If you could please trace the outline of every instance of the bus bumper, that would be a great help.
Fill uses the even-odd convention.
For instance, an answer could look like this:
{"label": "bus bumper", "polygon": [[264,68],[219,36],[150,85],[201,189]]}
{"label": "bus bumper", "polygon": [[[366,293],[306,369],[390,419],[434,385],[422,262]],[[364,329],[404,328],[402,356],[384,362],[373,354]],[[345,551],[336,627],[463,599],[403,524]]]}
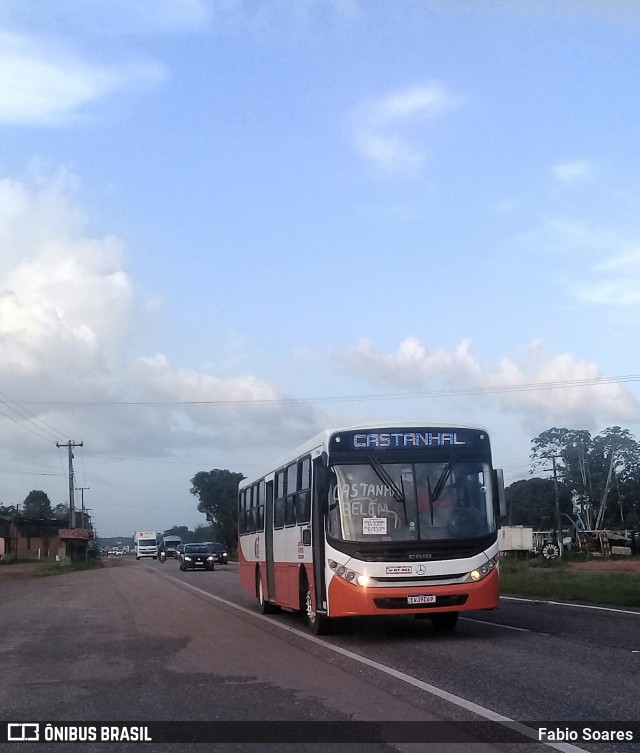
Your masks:
{"label": "bus bumper", "polygon": [[[333,617],[391,614],[426,614],[436,612],[496,609],[499,603],[499,574],[495,570],[479,582],[450,585],[420,585],[408,587],[360,587],[334,575],[328,586],[328,616]],[[436,599],[434,603],[416,604],[409,604],[407,599],[408,595],[434,595]]]}

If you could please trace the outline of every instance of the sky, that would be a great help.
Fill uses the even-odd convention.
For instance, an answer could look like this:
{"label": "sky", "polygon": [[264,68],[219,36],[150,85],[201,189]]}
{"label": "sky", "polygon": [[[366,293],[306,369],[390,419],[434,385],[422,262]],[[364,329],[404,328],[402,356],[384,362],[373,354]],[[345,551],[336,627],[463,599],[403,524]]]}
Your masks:
{"label": "sky", "polygon": [[531,440],[552,425],[598,432],[618,424],[640,438],[640,370],[636,353],[640,307],[640,5],[631,0],[129,0],[0,0],[0,504],[17,504],[32,490],[44,490],[54,504],[68,503],[68,459],[66,443],[74,442],[75,480],[100,536],[128,536],[134,531],[206,524],[189,489],[195,473],[220,468],[253,476],[323,429],[365,423],[416,422],[481,425],[490,432],[495,466],[504,468],[506,484],[529,476]]}

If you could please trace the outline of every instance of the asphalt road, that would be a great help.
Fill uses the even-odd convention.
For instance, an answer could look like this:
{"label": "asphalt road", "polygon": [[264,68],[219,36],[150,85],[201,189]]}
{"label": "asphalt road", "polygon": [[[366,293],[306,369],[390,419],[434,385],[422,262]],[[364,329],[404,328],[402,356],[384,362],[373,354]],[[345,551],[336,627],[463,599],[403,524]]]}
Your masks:
{"label": "asphalt road", "polygon": [[[472,749],[478,753],[522,749],[522,745],[476,743],[479,729],[458,724],[492,719],[561,722],[608,722],[618,730],[622,721],[640,721],[640,613],[593,609],[507,599],[496,612],[466,613],[453,635],[436,634],[428,620],[401,618],[355,621],[320,639],[309,635],[299,615],[283,613],[266,617],[259,615],[253,598],[238,589],[237,565],[217,566],[214,572],[179,572],[177,562],[137,562],[131,557],[108,561],[103,569],[45,578],[0,578],[0,708],[3,721],[131,722],[156,721],[176,722],[233,721],[248,737],[266,732],[251,721],[298,720],[311,741],[327,731],[320,722],[456,722],[452,746],[444,743],[449,731],[436,723],[416,727],[420,740],[428,729],[439,742],[415,744],[382,734],[394,743],[370,742],[354,731],[354,742],[335,741],[345,728],[329,727],[330,740],[304,745],[235,743],[198,746],[194,743],[76,744],[75,750],[120,751],[262,750],[379,753]],[[570,746],[527,743],[527,753],[555,750],[629,751],[640,749],[636,743],[601,744],[579,741]],[[68,744],[7,743],[2,751],[67,750]],[[398,726],[410,741],[414,725]]]}

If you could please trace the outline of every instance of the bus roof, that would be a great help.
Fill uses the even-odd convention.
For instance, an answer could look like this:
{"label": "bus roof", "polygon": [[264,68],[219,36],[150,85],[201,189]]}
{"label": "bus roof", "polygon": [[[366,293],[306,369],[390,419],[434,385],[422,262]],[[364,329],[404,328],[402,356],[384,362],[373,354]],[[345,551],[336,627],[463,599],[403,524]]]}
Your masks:
{"label": "bus roof", "polygon": [[261,479],[274,473],[299,457],[312,453],[317,449],[319,453],[328,448],[331,436],[337,433],[355,431],[369,431],[382,428],[393,430],[420,428],[451,428],[468,429],[489,432],[483,427],[478,425],[436,422],[418,422],[414,421],[402,422],[395,421],[387,422],[382,421],[374,423],[338,427],[324,430],[288,453],[286,457],[281,457],[278,463],[273,465],[262,473],[240,482],[239,489],[243,489]]}

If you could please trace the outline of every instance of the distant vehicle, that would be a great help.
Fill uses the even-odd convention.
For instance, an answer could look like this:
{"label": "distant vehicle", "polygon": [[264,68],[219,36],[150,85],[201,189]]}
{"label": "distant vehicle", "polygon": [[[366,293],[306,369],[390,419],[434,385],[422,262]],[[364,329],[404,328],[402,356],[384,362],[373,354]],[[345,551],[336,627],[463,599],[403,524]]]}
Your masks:
{"label": "distant vehicle", "polygon": [[217,542],[205,542],[211,552],[214,556],[214,561],[218,564],[228,564],[228,551],[224,544]]}
{"label": "distant vehicle", "polygon": [[157,559],[157,535],[155,531],[136,531],[133,536],[136,559],[139,560],[142,558],[149,558]]}
{"label": "distant vehicle", "polygon": [[180,570],[183,571],[190,569],[202,568],[208,570],[214,570],[215,562],[214,556],[207,544],[200,543],[196,544],[187,544],[183,545],[183,549],[180,555]]}
{"label": "distant vehicle", "polygon": [[163,536],[161,543],[161,545],[164,549],[166,553],[166,558],[175,558],[178,556],[177,552],[177,548],[182,542],[181,537],[177,536]]}
{"label": "distant vehicle", "polygon": [[102,551],[98,545],[95,541],[89,541],[86,554],[88,559],[100,559]]}
{"label": "distant vehicle", "polygon": [[184,544],[179,544],[176,548],[175,558],[179,560],[184,547]]}

